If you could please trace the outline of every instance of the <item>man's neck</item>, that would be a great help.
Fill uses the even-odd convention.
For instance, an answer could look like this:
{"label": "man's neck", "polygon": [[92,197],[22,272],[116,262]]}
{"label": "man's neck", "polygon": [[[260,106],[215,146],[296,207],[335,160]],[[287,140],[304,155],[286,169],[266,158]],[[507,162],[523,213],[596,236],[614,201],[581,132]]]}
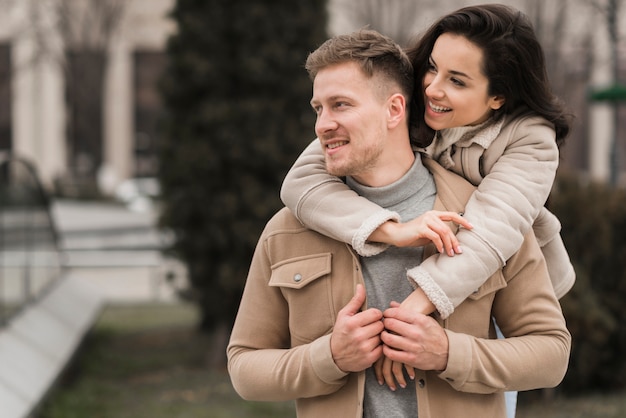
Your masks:
{"label": "man's neck", "polygon": [[411,168],[415,160],[415,155],[409,144],[407,147],[395,147],[395,149],[385,153],[380,159],[375,167],[372,167],[368,170],[351,177],[359,183],[365,186],[372,187],[381,187],[386,186],[395,182],[404,176]]}
{"label": "man's neck", "polygon": [[[389,208],[408,200],[415,199],[422,200],[419,198],[423,188],[432,178],[428,171],[422,163],[419,154],[413,159],[413,163],[407,172],[397,180],[384,186],[371,186],[365,185],[359,182],[353,177],[347,177],[346,180],[348,186],[360,195],[384,208]],[[392,210],[397,211],[399,207]]]}

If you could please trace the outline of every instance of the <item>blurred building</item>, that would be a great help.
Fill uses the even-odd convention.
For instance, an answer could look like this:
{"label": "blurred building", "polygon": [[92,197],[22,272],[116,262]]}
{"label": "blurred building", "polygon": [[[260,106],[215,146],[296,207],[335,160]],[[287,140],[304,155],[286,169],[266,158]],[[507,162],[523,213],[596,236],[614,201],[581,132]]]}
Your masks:
{"label": "blurred building", "polygon": [[[0,0],[0,151],[10,151],[35,162],[42,180],[49,189],[68,196],[98,192],[110,196],[126,179],[155,177],[158,167],[156,149],[161,131],[159,121],[162,110],[158,86],[159,76],[165,65],[164,43],[175,28],[168,15],[176,0]],[[608,37],[606,16],[588,0],[560,2],[497,0],[517,7],[531,15],[545,50],[551,79],[555,89],[577,116],[574,127],[562,154],[561,167],[591,179],[608,181],[614,163],[620,185],[626,182],[626,106],[603,102],[589,102],[589,92],[609,86],[626,74],[624,59],[612,65],[613,53]],[[486,1],[388,0],[329,0],[330,21],[329,33],[345,32],[369,25],[405,43],[439,16],[464,5]],[[619,29],[626,25],[626,5],[622,5],[616,20]],[[626,58],[623,42],[616,51]]]}
{"label": "blurred building", "polygon": [[157,168],[156,146],[158,142],[161,105],[158,89],[158,80],[165,63],[164,49],[167,38],[174,28],[167,16],[175,0],[0,0],[0,151],[9,151],[35,162],[42,180],[47,187],[68,195],[91,193],[97,188],[104,194],[109,194],[126,179],[155,176]]}

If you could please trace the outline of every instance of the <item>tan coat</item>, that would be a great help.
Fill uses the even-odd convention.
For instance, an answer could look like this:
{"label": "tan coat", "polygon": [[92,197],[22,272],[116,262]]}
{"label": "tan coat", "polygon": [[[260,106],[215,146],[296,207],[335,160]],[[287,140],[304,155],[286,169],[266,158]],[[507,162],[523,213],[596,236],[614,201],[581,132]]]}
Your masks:
{"label": "tan coat", "polygon": [[[520,110],[517,114],[506,116],[496,133],[466,137],[456,143],[451,158],[454,164],[450,169],[479,187],[467,204],[465,216],[474,226],[472,233],[462,229],[458,234],[465,256],[461,258],[436,255],[407,272],[409,279],[422,288],[444,318],[452,313],[455,307],[484,282],[485,278],[504,266],[508,258],[519,248],[525,234],[533,229],[545,256],[556,296],[560,298],[570,290],[575,280],[575,273],[560,235],[561,225],[557,218],[543,207],[551,189],[558,165],[558,150],[552,125],[542,118]],[[324,158],[316,139],[303,153],[286,177],[281,193],[282,200],[306,226],[349,244],[361,255],[366,256],[375,254],[385,249],[386,245],[366,242],[369,235],[384,222],[391,219],[399,220],[399,216],[357,195],[338,178],[330,175],[325,171]]]}
{"label": "tan coat", "polygon": [[[364,372],[347,374],[337,368],[330,353],[330,334],[338,313],[352,297],[357,283],[363,283],[359,258],[349,246],[303,227],[288,209],[283,209],[269,222],[258,243],[227,352],[229,370],[234,387],[243,398],[251,400],[276,401],[295,399],[299,417],[328,418],[362,417]],[[505,268],[493,275],[448,318],[440,321],[450,339],[448,368],[442,374],[418,371],[416,378],[419,417],[505,417],[503,390],[527,390],[558,385],[567,368],[571,340],[557,300],[552,289],[543,257],[532,232],[517,254],[509,260]],[[435,207],[440,210],[462,211],[473,189],[466,181],[426,159],[425,164],[434,174],[438,192]],[[492,315],[497,321],[507,340],[495,339]]]}

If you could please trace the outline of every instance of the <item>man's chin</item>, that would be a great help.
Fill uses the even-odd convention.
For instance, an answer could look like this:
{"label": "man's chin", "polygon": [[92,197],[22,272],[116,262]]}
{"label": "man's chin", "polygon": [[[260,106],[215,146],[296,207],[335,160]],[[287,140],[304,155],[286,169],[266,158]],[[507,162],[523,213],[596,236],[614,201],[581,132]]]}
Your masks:
{"label": "man's chin", "polygon": [[331,175],[339,177],[344,177],[348,174],[346,174],[346,170],[339,166],[330,164],[326,164],[326,171]]}

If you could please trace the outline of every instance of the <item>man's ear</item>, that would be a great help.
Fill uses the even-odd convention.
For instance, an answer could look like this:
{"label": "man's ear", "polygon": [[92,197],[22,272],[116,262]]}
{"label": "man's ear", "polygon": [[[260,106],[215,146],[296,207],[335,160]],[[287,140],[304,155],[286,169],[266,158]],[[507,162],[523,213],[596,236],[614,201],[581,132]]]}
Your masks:
{"label": "man's ear", "polygon": [[403,95],[399,93],[396,93],[389,97],[388,102],[388,128],[395,128],[399,123],[403,123],[406,119],[406,101]]}

